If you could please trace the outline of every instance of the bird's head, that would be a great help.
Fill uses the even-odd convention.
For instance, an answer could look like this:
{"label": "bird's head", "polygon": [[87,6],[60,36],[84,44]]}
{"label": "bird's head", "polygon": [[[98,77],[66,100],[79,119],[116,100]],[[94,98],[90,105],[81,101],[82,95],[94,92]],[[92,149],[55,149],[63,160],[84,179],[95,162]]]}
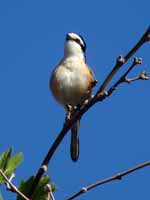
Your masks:
{"label": "bird's head", "polygon": [[66,37],[65,46],[65,56],[84,56],[85,54],[86,48],[86,44],[82,36],[78,34],[74,33],[67,33]]}

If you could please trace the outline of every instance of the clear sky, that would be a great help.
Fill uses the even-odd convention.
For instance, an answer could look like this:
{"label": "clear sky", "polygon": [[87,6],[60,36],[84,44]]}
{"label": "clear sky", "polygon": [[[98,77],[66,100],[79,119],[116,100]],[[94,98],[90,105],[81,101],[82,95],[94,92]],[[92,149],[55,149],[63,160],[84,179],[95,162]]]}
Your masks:
{"label": "clear sky", "polygon": [[[37,171],[45,154],[56,137],[62,127],[64,119],[64,111],[54,100],[49,90],[48,84],[50,75],[53,68],[63,56],[64,41],[66,32],[78,32],[84,37],[87,43],[87,62],[92,68],[100,84],[111,69],[115,62],[116,57],[121,54],[124,56],[140,37],[150,23],[150,2],[147,0],[140,1],[132,0],[121,1],[117,0],[112,1],[104,0],[100,1],[96,0],[91,1],[81,0],[72,1],[66,0],[61,1],[55,0],[47,0],[43,1],[35,0],[8,0],[4,1],[0,1],[0,132],[1,136],[0,143],[0,152],[2,152],[12,145],[15,153],[20,152],[24,152],[24,161],[17,171],[15,183],[18,185],[21,179],[25,179]],[[150,160],[150,133],[149,129],[150,103],[150,81],[141,81],[128,85],[123,85],[108,99],[104,102],[96,105],[84,116],[81,122],[80,135],[81,150],[79,160],[76,164],[71,161],[69,153],[70,137],[71,136],[67,135],[54,156],[48,169],[48,173],[59,189],[55,194],[56,199],[65,199],[84,186],[107,177],[145,161]],[[129,199],[134,199],[138,200],[145,199],[149,196],[150,172],[150,168],[145,168],[135,173],[125,177],[122,181],[114,182],[108,184],[91,191],[84,195],[80,196],[80,200],[93,199],[102,199],[113,200],[120,199],[124,200]],[[136,55],[143,58],[143,64],[134,71],[131,75],[136,75],[143,69],[150,71],[150,43],[144,46]],[[2,192],[4,199],[15,199],[15,195],[4,191],[3,187]],[[126,66],[127,66],[133,61],[131,60]]]}

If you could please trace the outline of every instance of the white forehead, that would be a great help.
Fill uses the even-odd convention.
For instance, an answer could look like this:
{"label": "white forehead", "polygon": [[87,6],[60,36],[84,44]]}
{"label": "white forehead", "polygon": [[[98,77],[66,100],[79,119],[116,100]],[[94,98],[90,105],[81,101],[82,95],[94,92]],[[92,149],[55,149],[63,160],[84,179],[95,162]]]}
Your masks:
{"label": "white forehead", "polygon": [[68,33],[67,35],[71,38],[75,40],[78,39],[79,39],[81,44],[84,46],[84,43],[82,39],[78,34],[74,33]]}

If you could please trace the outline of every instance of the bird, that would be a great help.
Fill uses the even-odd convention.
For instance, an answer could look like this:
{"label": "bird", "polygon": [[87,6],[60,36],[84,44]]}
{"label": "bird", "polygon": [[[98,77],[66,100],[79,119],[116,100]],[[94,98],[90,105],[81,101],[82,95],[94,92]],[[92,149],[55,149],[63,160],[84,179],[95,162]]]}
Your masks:
{"label": "bird", "polygon": [[[94,73],[91,68],[87,65],[86,60],[86,42],[80,34],[69,32],[66,36],[64,47],[64,56],[56,66],[52,72],[49,83],[50,91],[51,89],[52,94],[58,103],[63,106],[67,114],[70,107],[75,109],[80,108],[85,101],[91,99],[92,95],[92,89],[97,82]],[[74,123],[71,129],[71,137],[70,152],[71,158],[75,163],[78,159],[79,155],[79,127],[80,119]]]}

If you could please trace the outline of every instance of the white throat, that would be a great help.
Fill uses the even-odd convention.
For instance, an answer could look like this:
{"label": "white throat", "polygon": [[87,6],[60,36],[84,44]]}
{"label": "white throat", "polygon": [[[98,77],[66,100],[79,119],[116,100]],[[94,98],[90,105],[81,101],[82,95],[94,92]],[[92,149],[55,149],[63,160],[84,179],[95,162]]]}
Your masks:
{"label": "white throat", "polygon": [[66,41],[64,51],[64,55],[65,59],[67,57],[77,57],[81,59],[84,59],[85,61],[85,56],[83,51],[80,45],[74,41]]}

